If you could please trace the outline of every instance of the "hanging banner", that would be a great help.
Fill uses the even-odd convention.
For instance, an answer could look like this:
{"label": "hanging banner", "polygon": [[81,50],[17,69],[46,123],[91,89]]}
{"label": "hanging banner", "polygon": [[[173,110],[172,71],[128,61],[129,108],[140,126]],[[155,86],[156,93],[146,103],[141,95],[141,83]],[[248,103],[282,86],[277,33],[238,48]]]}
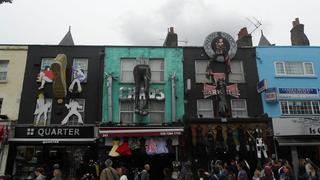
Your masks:
{"label": "hanging banner", "polygon": [[[207,84],[204,84],[203,88],[203,92],[204,98],[207,98],[214,95],[218,95],[220,92],[220,91],[216,89],[216,86]],[[234,84],[226,86],[227,90],[227,94],[234,97],[239,98],[240,95],[237,84]]]}

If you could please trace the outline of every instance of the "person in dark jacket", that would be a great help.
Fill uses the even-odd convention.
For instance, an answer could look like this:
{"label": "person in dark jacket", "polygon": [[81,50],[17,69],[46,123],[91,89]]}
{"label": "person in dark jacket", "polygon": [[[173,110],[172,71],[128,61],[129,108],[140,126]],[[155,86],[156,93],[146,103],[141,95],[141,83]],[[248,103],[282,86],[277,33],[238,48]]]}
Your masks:
{"label": "person in dark jacket", "polygon": [[141,173],[141,180],[150,180],[149,169],[150,171],[150,165],[149,164],[145,164],[144,167],[144,169]]}

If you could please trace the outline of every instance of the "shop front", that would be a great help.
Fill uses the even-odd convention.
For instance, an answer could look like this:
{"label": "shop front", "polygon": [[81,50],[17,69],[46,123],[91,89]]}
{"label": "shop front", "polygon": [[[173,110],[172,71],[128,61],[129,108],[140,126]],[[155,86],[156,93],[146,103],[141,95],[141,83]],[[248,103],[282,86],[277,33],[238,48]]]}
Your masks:
{"label": "shop front", "polygon": [[103,159],[108,157],[113,159],[116,166],[124,166],[129,168],[129,175],[131,178],[137,170],[141,171],[145,163],[151,164],[150,176],[151,179],[158,179],[163,176],[162,170],[165,168],[172,168],[174,162],[179,162],[181,146],[183,132],[183,126],[175,126],[177,127],[169,126],[168,127],[162,126],[130,126],[125,127],[100,127],[99,130],[100,141],[99,150],[99,157]]}
{"label": "shop front", "polygon": [[0,176],[6,175],[5,174],[6,164],[8,156],[9,146],[8,141],[7,141],[9,136],[10,128],[10,124],[12,124],[8,121],[1,120],[0,123]]}
{"label": "shop front", "polygon": [[15,129],[14,137],[9,139],[9,142],[13,145],[10,153],[11,157],[15,157],[12,166],[12,173],[15,179],[24,179],[32,177],[35,168],[40,167],[44,168],[46,176],[51,177],[53,176],[54,165],[58,164],[63,174],[63,178],[79,179],[84,172],[89,160],[96,160],[95,130],[95,126],[71,126],[65,127],[43,126],[39,127],[29,126],[16,126]]}
{"label": "shop front", "polygon": [[318,165],[320,164],[320,116],[307,116],[305,117],[289,117],[273,118],[272,122],[273,122],[274,137],[278,145],[277,148],[277,154],[278,158],[291,160],[292,164],[296,173],[298,170],[299,159],[304,159],[308,158]]}

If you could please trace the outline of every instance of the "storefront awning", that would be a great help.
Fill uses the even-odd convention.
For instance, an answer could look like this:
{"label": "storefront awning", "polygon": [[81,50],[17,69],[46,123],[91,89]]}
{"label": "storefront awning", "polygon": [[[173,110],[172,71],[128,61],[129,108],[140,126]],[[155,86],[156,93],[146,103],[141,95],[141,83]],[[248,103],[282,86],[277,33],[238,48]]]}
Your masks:
{"label": "storefront awning", "polygon": [[280,146],[313,146],[320,145],[320,137],[276,137],[276,139]]}
{"label": "storefront awning", "polygon": [[132,137],[151,136],[175,136],[182,135],[183,131],[183,127],[100,127],[99,130],[99,136],[102,137]]}

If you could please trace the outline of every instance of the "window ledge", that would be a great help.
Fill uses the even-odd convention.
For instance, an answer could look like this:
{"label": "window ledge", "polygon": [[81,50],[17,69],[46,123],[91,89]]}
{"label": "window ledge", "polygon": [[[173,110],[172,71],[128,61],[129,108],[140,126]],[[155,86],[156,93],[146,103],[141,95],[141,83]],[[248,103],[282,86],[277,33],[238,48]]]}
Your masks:
{"label": "window ledge", "polygon": [[0,80],[0,84],[3,84],[8,83],[8,80]]}
{"label": "window ledge", "polygon": [[275,78],[308,78],[315,79],[318,77],[314,75],[275,75]]}

